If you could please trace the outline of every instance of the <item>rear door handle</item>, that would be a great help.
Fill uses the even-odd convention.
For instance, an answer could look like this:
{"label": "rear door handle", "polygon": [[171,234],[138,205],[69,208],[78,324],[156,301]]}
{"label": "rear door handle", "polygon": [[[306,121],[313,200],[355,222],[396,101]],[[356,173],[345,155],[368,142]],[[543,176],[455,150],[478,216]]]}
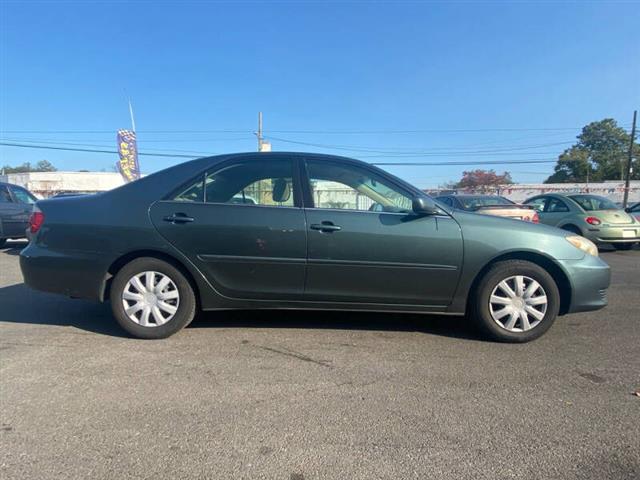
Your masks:
{"label": "rear door handle", "polygon": [[336,225],[329,221],[325,221],[320,224],[312,224],[310,225],[310,229],[315,230],[322,232],[328,233],[331,232],[340,231],[341,227]]}
{"label": "rear door handle", "polygon": [[174,214],[164,217],[163,220],[174,224],[185,223],[190,223],[195,221],[194,217],[190,217],[185,214],[181,213],[174,213]]}

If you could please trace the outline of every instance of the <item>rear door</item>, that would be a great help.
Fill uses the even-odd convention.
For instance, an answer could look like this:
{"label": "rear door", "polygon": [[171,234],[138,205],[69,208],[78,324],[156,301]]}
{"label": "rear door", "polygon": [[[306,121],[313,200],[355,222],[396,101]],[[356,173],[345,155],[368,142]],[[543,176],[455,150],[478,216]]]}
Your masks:
{"label": "rear door", "polygon": [[417,216],[411,210],[412,193],[376,171],[356,164],[326,160],[307,160],[306,167],[308,208],[304,208],[308,226],[308,260],[305,296],[310,300],[346,302],[424,305],[439,309],[449,304],[456,288],[462,261],[462,238],[459,226],[450,216]]}
{"label": "rear door", "polygon": [[306,223],[301,204],[297,169],[293,159],[285,157],[257,157],[237,160],[213,168],[200,176],[168,198],[152,205],[150,212],[151,218],[158,231],[196,265],[221,294],[234,298],[286,299],[300,297],[303,293],[306,261]]}

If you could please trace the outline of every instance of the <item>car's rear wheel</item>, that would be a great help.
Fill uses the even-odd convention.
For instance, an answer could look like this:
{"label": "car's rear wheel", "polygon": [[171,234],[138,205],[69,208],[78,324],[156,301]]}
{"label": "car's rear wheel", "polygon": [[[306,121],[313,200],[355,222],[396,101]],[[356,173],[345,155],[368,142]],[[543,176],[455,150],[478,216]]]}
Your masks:
{"label": "car's rear wheel", "polygon": [[571,232],[578,235],[582,236],[582,234],[581,230],[577,227],[573,225],[565,225],[560,229]]}
{"label": "car's rear wheel", "polygon": [[614,243],[613,245],[616,250],[626,251],[630,250],[633,246],[633,243]]}
{"label": "car's rear wheel", "polygon": [[553,278],[546,270],[531,262],[520,260],[509,260],[494,264],[479,282],[475,293],[471,299],[470,313],[477,326],[488,336],[494,340],[506,342],[527,342],[539,337],[549,329],[557,317],[560,304],[560,296],[558,288]]}
{"label": "car's rear wheel", "polygon": [[196,308],[196,300],[193,288],[187,278],[174,266],[162,260],[150,257],[134,259],[122,268],[116,275],[111,285],[110,300],[113,313],[119,324],[129,333],[136,337],[146,339],[156,339],[165,338],[177,332],[189,324],[194,319]]}

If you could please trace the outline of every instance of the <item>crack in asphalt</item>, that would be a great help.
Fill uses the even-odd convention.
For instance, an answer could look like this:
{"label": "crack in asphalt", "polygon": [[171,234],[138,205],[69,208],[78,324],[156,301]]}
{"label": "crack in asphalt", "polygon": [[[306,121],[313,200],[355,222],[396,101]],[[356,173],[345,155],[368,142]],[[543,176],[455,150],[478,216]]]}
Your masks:
{"label": "crack in asphalt", "polygon": [[332,369],[334,367],[328,362],[314,359],[310,357],[295,351],[287,350],[282,350],[271,347],[263,346],[258,346],[258,348],[275,353],[291,357],[307,362],[313,363],[323,367]]}

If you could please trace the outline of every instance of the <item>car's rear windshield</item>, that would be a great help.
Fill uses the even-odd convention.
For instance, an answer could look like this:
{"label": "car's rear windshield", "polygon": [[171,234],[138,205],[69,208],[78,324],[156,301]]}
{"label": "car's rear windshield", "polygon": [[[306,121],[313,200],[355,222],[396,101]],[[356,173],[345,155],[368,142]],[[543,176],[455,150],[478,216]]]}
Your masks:
{"label": "car's rear windshield", "polygon": [[500,205],[512,205],[515,203],[503,197],[497,196],[487,196],[485,197],[458,197],[458,199],[466,210],[472,210],[484,207]]}
{"label": "car's rear windshield", "polygon": [[582,209],[586,211],[609,210],[617,210],[620,208],[611,201],[603,197],[598,196],[594,195],[573,195],[569,197],[576,202]]}

